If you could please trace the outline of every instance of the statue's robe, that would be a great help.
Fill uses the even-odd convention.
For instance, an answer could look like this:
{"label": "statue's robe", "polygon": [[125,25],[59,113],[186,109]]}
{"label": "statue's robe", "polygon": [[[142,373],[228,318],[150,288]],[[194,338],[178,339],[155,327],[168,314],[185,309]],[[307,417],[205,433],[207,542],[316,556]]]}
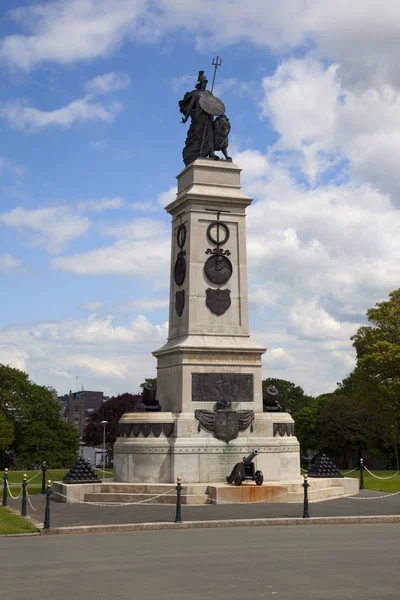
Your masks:
{"label": "statue's robe", "polygon": [[194,90],[194,91],[186,93],[184,99],[179,102],[180,111],[187,117],[191,117],[191,124],[188,131],[185,147],[183,151],[183,159],[186,166],[201,156],[202,157],[207,157],[214,152],[214,130],[213,125],[214,121],[213,116],[207,113],[201,108],[199,100],[201,94],[206,94],[211,92]]}

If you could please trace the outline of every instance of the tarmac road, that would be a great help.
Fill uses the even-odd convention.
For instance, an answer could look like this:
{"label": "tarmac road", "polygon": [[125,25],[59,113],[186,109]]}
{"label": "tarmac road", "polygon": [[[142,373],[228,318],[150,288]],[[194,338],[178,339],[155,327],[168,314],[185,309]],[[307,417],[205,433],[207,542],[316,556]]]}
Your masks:
{"label": "tarmac road", "polygon": [[249,600],[262,599],[289,600],[398,600],[400,584],[398,548],[400,528],[397,524],[374,525],[332,525],[313,527],[284,527],[135,532],[62,536],[46,536],[0,539],[1,596],[13,600],[41,600],[51,598],[59,600],[201,600]]}

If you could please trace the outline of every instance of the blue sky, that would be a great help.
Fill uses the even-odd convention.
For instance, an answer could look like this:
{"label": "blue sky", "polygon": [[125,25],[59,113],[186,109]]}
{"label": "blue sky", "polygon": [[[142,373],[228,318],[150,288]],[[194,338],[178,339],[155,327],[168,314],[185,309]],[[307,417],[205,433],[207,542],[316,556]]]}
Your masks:
{"label": "blue sky", "polygon": [[398,35],[391,23],[399,21],[400,9],[387,0],[387,19],[379,19],[382,3],[354,1],[349,9],[345,2],[290,1],[283,8],[268,0],[255,0],[251,5],[241,0],[186,5],[182,0],[68,0],[38,2],[5,0],[0,7],[0,66],[3,85],[0,90],[0,285],[0,361],[28,370],[33,379],[64,393],[78,384],[90,389],[102,389],[109,394],[135,390],[145,376],[155,376],[155,362],[150,353],[166,339],[169,272],[169,219],[163,207],[173,196],[176,176],[183,166],[181,157],[187,126],[181,124],[177,101],[194,86],[200,68],[212,77],[211,59],[219,53],[224,63],[218,73],[216,91],[225,102],[232,127],[230,146],[235,160],[242,168],[243,188],[256,199],[248,214],[248,237],[251,325],[255,339],[268,347],[263,375],[291,379],[311,394],[328,391],[353,368],[354,356],[349,338],[364,320],[364,311],[399,286],[398,168],[400,129],[399,79],[394,65],[400,54]]}

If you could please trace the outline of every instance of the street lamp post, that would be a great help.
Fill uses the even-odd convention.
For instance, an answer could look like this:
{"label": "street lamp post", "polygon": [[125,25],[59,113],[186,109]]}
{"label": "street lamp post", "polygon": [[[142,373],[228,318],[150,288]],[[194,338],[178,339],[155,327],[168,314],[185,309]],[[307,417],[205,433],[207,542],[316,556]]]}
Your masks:
{"label": "street lamp post", "polygon": [[103,427],[103,481],[105,478],[105,430],[106,426],[108,423],[108,421],[104,420],[100,423]]}

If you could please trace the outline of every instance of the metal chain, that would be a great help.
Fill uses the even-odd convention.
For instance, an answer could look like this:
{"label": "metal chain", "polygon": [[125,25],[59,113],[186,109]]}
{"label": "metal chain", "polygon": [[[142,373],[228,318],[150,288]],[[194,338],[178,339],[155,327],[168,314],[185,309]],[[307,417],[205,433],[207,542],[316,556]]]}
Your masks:
{"label": "metal chain", "polygon": [[11,491],[10,487],[7,480],[7,485],[8,491],[9,493],[11,498],[15,500],[15,499],[19,499],[21,497],[23,489],[22,490],[22,485],[18,496],[13,496],[12,492]]}
{"label": "metal chain", "polygon": [[358,466],[353,469],[349,471],[343,473],[343,475],[346,475],[351,473],[359,469],[359,466]]}
{"label": "metal chain", "polygon": [[27,484],[28,483],[32,481],[40,475],[42,471],[41,470],[39,471],[31,478],[27,480]]}
{"label": "metal chain", "polygon": [[[104,474],[106,478],[108,475],[111,478],[113,478],[113,474],[112,474],[108,472],[106,470]],[[102,473],[103,473],[103,470],[101,469],[99,469],[93,466],[92,468],[96,471],[98,471]]]}
{"label": "metal chain", "polygon": [[366,467],[364,465],[364,470],[366,470],[369,474],[375,478],[382,480],[388,480],[393,478],[397,476],[400,472],[399,470],[393,475],[386,477],[381,477],[374,474]]}
{"label": "metal chain", "polygon": [[46,501],[46,497],[44,497],[43,501],[39,508],[35,508],[32,504],[30,498],[30,496],[27,489],[27,499],[29,504],[32,509],[36,512],[42,509]]}
{"label": "metal chain", "polygon": [[396,496],[400,494],[400,492],[393,492],[395,493],[391,493],[384,495],[372,497],[351,496],[349,496],[345,497],[349,499],[362,500],[372,500],[390,497]]}
{"label": "metal chain", "polygon": [[[168,491],[158,495],[153,496],[150,498],[136,502],[128,503],[104,503],[88,502],[76,499],[69,499],[72,503],[78,503],[97,506],[129,506],[143,504],[150,501],[160,497],[165,496],[176,490],[173,488]],[[68,497],[63,494],[59,492],[53,491],[53,493],[61,497],[68,499]]]}

